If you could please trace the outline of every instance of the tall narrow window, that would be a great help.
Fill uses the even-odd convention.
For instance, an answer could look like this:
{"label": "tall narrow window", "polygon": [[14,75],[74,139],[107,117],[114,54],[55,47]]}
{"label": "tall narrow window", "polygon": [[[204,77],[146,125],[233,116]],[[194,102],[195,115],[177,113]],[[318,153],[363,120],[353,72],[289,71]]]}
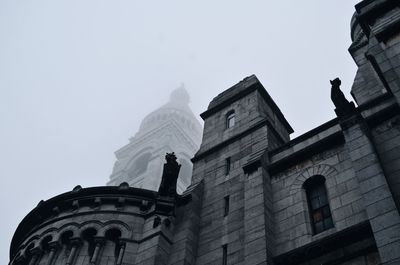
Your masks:
{"label": "tall narrow window", "polygon": [[230,128],[234,126],[235,124],[235,113],[232,109],[232,111],[228,112],[226,116],[226,128]]}
{"label": "tall narrow window", "polygon": [[231,159],[229,156],[227,159],[226,157],[225,166],[225,175],[229,175],[231,167]]}
{"label": "tall narrow window", "polygon": [[224,197],[224,217],[228,215],[229,213],[229,196],[230,195]]}
{"label": "tall narrow window", "polygon": [[304,183],[304,187],[306,191],[308,203],[310,211],[310,216],[314,234],[317,234],[326,230],[333,227],[333,223],[326,190],[325,185],[325,177],[317,175],[310,178]]}
{"label": "tall narrow window", "polygon": [[222,246],[222,253],[223,251],[222,255],[223,253],[222,258],[222,265],[227,265],[227,244],[226,244]]}

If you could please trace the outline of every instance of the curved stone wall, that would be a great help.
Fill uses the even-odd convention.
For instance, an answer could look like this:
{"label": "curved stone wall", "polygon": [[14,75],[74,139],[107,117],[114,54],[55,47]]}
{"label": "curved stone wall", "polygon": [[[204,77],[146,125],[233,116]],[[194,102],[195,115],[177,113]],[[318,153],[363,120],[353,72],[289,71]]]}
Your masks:
{"label": "curved stone wall", "polygon": [[135,264],[147,258],[147,253],[158,255],[153,251],[149,251],[147,247],[153,247],[173,240],[173,233],[176,207],[190,200],[190,196],[173,198],[167,197],[160,197],[153,191],[132,188],[124,183],[117,187],[98,187],[83,189],[79,186],[70,192],[62,194],[47,201],[42,202],[23,219],[13,237],[10,252],[10,265],[91,264]]}

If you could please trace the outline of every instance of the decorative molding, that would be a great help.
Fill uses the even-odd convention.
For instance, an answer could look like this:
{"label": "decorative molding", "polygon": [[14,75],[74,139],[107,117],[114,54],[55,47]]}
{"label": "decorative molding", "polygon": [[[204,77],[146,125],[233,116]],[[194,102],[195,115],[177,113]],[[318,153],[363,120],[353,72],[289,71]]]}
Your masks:
{"label": "decorative molding", "polygon": [[[324,256],[326,259],[323,264],[342,264],[346,261],[348,261],[355,257],[364,255],[368,253],[376,251],[376,246],[371,227],[368,221],[366,221],[337,232],[333,234],[312,242],[310,243],[274,257],[274,264],[279,265],[296,265],[305,262],[309,262],[314,259]],[[329,253],[336,253],[339,255],[325,255]],[[356,247],[354,246],[360,242],[364,242]],[[315,264],[320,264],[320,262],[316,262]]]}
{"label": "decorative molding", "polygon": [[317,165],[309,167],[305,169],[295,178],[290,186],[290,192],[289,190],[290,195],[292,195],[298,192],[302,189],[303,183],[312,176],[319,175],[323,176],[327,178],[338,174],[338,172],[336,168],[330,165],[326,164],[319,164],[321,165]]}

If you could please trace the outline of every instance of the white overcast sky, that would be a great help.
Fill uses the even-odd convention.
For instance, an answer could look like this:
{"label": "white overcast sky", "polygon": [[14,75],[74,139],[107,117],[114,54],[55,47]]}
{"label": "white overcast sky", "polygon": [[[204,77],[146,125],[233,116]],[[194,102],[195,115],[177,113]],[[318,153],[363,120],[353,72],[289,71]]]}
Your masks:
{"label": "white overcast sky", "polygon": [[0,197],[0,264],[8,263],[9,244],[15,229],[24,216],[40,201],[69,190],[79,183],[84,187],[106,184],[114,162],[114,151],[128,143],[128,138],[134,135],[143,117],[168,100],[170,92],[183,81],[191,96],[191,106],[196,116],[205,110],[211,98],[249,75],[256,74],[282,111],[296,132],[295,137],[335,117],[329,95],[330,91],[329,79],[341,77],[344,91],[348,98],[356,68],[347,50],[350,44],[350,20],[357,0],[290,0],[286,1],[256,0],[149,1],[129,0],[0,0],[0,175],[2,187]]}

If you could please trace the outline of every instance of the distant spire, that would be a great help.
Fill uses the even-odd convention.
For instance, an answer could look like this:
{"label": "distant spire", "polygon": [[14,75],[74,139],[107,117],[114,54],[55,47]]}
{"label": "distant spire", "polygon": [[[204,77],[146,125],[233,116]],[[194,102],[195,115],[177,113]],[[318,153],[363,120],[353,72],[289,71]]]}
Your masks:
{"label": "distant spire", "polygon": [[181,83],[179,87],[172,91],[170,97],[170,101],[173,102],[184,104],[188,104],[190,101],[190,97],[186,89],[185,88],[184,83]]}

